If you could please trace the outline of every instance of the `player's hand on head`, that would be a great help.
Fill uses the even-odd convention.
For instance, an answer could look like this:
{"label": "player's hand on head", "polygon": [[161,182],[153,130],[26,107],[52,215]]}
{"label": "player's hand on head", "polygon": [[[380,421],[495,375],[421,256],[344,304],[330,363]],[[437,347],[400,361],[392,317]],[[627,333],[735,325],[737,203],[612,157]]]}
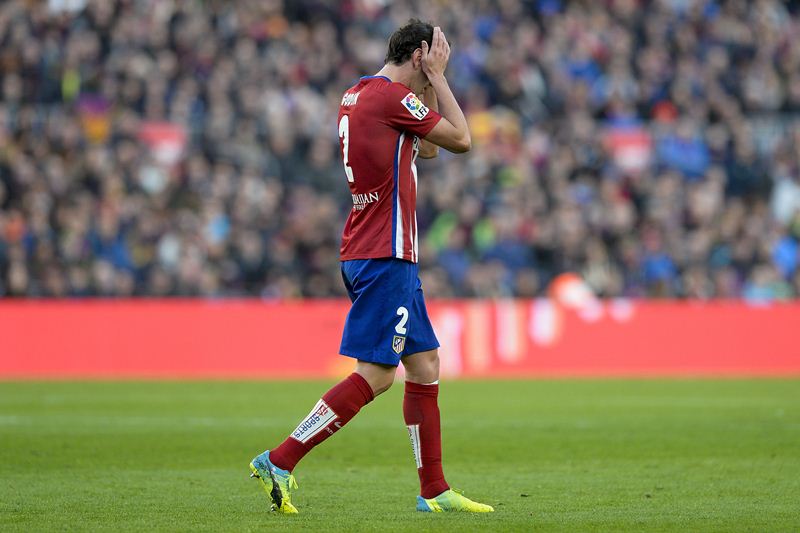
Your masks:
{"label": "player's hand on head", "polygon": [[422,69],[428,78],[435,77],[443,75],[448,63],[450,52],[450,47],[441,28],[437,26],[434,28],[432,42],[430,48],[424,39],[421,44],[422,52],[422,61],[421,63]]}

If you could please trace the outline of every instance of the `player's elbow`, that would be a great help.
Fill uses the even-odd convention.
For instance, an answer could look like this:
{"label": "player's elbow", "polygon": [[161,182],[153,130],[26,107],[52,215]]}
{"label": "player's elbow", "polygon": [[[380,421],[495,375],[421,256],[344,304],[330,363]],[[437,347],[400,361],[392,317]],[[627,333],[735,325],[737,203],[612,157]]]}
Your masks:
{"label": "player's elbow", "polygon": [[458,139],[454,145],[452,151],[455,153],[465,153],[471,150],[472,147],[471,138],[468,132],[467,134]]}
{"label": "player's elbow", "polygon": [[435,147],[424,150],[420,150],[419,157],[423,159],[432,159],[437,157],[439,153],[438,147]]}

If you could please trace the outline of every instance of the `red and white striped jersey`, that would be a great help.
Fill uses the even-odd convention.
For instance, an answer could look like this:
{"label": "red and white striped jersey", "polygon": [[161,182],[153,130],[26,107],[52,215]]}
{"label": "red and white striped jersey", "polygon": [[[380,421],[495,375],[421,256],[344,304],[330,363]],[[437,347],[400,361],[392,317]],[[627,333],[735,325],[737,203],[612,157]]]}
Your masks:
{"label": "red and white striped jersey", "polygon": [[416,216],[417,173],[415,161],[419,151],[420,138],[424,138],[442,117],[437,112],[426,107],[408,87],[383,76],[366,76],[345,92],[341,104],[338,119],[338,131],[345,172],[352,196],[353,206],[344,227],[340,254],[342,260],[392,257],[413,262],[418,262],[418,234]]}

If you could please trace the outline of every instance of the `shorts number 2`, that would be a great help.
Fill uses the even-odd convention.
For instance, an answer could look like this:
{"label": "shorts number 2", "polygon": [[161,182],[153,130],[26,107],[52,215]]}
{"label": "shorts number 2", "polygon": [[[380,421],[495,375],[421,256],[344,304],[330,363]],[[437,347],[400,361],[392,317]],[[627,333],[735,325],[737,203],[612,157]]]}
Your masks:
{"label": "shorts number 2", "polygon": [[407,334],[406,324],[408,320],[409,316],[409,312],[406,307],[401,306],[397,309],[396,314],[402,318],[400,320],[394,330],[399,334],[403,335]]}

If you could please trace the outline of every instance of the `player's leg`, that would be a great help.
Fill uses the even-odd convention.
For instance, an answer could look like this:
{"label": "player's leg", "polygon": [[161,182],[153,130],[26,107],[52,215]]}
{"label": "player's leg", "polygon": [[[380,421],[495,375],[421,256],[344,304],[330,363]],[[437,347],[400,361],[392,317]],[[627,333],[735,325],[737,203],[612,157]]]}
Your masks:
{"label": "player's leg", "polygon": [[[394,290],[395,269],[390,261],[361,260],[343,263],[342,271],[344,282],[353,303],[345,323],[340,353],[357,359],[356,371],[325,393],[311,411],[279,446],[256,457],[251,465],[254,475],[262,481],[276,509],[288,513],[298,512],[290,503],[293,478],[291,473],[299,461],[314,448],[340,429],[359,412],[362,407],[391,386],[401,356],[392,350],[392,334],[395,326],[397,306],[391,297],[403,297],[402,291]],[[411,298],[408,290],[405,298]]]}
{"label": "player's leg", "polygon": [[432,327],[425,304],[421,284],[417,278],[415,296],[410,308],[406,344],[407,354],[401,359],[406,371],[405,392],[403,406],[404,417],[409,433],[420,481],[420,494],[417,499],[417,510],[433,512],[451,511],[492,512],[492,507],[475,502],[450,489],[445,479],[442,468],[442,452],[440,422],[440,413],[438,405],[439,383],[439,344]]}
{"label": "player's leg", "polygon": [[420,495],[424,498],[433,498],[449,489],[442,470],[441,434],[440,429],[440,412],[438,407],[439,377],[439,367],[438,348],[402,357],[402,361],[405,368],[406,376],[403,410],[404,418],[408,429],[420,481]]}
{"label": "player's leg", "polygon": [[[356,371],[327,392],[282,444],[271,451],[272,462],[282,469],[292,471],[296,465],[312,448],[326,439],[350,420],[362,407],[391,386],[400,357],[392,355],[388,358],[374,347],[379,343],[381,330],[390,329],[394,313],[391,308],[384,309],[381,304],[388,299],[379,293],[380,287],[388,276],[390,263],[364,260],[342,263],[343,281],[353,304],[346,319],[340,349],[340,353],[357,359]],[[385,352],[391,352],[388,340],[385,344]]]}
{"label": "player's leg", "polygon": [[281,469],[292,471],[300,460],[316,446],[320,444],[340,429],[356,415],[364,405],[389,388],[397,368],[384,366],[359,361],[356,371],[327,391],[316,404],[307,417],[300,421],[295,430],[277,447],[270,452],[272,462]]}
{"label": "player's leg", "polygon": [[266,451],[255,458],[251,463],[252,475],[260,480],[270,496],[275,510],[291,514],[298,512],[291,503],[291,490],[297,486],[291,473],[299,461],[315,447],[334,434],[346,424],[359,412],[361,408],[377,396],[390,388],[396,372],[396,367],[362,361],[358,361],[355,372],[328,390],[316,404],[307,417],[302,420],[295,429],[278,447]]}
{"label": "player's leg", "polygon": [[289,514],[298,513],[291,501],[291,492],[297,485],[291,472],[299,461],[314,448],[336,432],[357,414],[360,409],[374,398],[375,394],[369,381],[359,373],[355,372],[327,391],[295,429],[278,447],[266,451],[254,458],[250,465],[252,476],[258,478],[269,495],[273,505],[273,510]]}

